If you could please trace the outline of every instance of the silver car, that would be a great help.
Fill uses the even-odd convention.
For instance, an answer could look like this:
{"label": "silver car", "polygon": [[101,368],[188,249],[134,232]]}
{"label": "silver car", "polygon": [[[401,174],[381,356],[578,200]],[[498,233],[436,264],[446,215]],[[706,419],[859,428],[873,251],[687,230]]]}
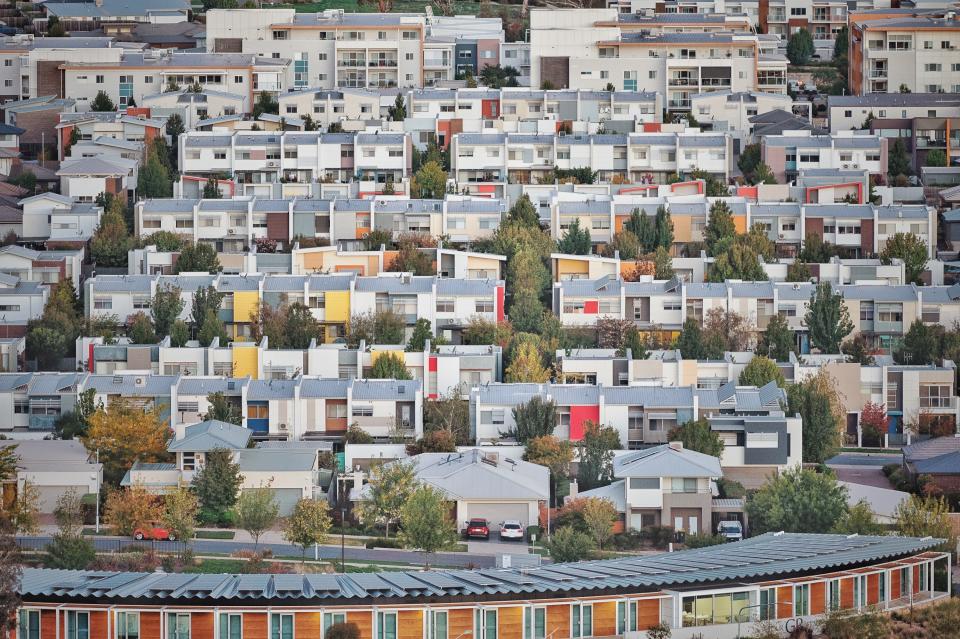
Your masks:
{"label": "silver car", "polygon": [[499,536],[501,540],[517,540],[522,541],[524,538],[524,529],[521,523],[516,520],[507,520],[502,523],[499,532]]}

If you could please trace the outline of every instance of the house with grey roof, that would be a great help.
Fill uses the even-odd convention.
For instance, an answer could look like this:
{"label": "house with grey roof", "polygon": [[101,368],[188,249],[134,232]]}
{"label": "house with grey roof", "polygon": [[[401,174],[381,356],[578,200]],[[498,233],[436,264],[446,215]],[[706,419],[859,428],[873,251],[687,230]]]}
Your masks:
{"label": "house with grey roof", "polygon": [[70,490],[87,502],[99,494],[102,480],[102,467],[79,440],[32,440],[12,441],[0,442],[0,448],[14,447],[18,459],[15,473],[0,486],[5,497],[12,497],[33,488],[37,499],[36,505],[40,514],[48,515],[54,512],[58,499]]}
{"label": "house with grey roof", "polygon": [[955,493],[960,487],[960,435],[933,438],[916,442],[903,447],[903,457],[902,466],[906,476],[915,481],[922,476],[928,477],[931,482],[945,493]]}

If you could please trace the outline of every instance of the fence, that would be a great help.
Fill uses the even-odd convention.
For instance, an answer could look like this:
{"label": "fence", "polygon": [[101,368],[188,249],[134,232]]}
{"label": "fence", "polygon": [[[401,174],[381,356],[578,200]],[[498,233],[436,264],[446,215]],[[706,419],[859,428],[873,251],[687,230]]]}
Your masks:
{"label": "fence", "polygon": [[[135,539],[88,537],[98,553],[114,553],[151,552],[167,554],[180,554],[188,547],[186,543],[179,541],[133,540]],[[48,544],[52,542],[53,537],[47,536],[38,537],[17,537],[17,543],[21,551],[28,552],[43,552]]]}

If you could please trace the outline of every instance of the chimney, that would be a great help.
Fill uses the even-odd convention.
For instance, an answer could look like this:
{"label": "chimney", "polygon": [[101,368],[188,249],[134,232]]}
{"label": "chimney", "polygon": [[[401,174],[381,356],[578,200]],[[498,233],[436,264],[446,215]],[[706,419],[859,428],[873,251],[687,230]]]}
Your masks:
{"label": "chimney", "polygon": [[571,500],[576,499],[579,491],[578,488],[578,483],[576,479],[571,479],[569,483],[569,499]]}
{"label": "chimney", "polygon": [[353,472],[353,486],[355,490],[359,493],[363,485],[363,471],[358,468]]}
{"label": "chimney", "polygon": [[673,441],[668,444],[671,449],[680,452],[684,449],[682,441]]}

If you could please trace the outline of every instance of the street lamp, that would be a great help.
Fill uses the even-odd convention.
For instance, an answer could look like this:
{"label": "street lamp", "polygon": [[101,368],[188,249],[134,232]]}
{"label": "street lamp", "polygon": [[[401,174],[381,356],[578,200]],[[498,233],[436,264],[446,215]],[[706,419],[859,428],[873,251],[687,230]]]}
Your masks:
{"label": "street lamp", "polygon": [[345,528],[346,506],[345,504],[341,504],[341,572],[345,574]]}

